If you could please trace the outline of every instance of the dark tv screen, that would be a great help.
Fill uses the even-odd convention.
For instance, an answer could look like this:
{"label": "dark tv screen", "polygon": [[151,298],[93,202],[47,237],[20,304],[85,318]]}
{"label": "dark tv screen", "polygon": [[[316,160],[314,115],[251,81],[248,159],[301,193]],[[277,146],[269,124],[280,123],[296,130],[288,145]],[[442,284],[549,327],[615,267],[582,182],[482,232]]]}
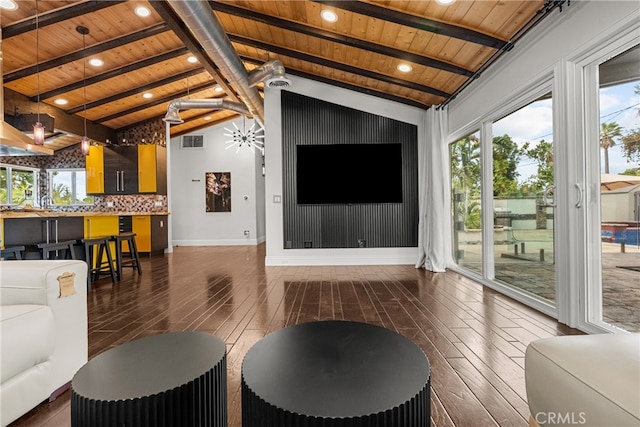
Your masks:
{"label": "dark tv screen", "polygon": [[353,204],[376,203],[402,203],[402,147],[400,143],[379,143],[377,144],[344,144],[300,145],[296,146],[296,186],[297,204]]}

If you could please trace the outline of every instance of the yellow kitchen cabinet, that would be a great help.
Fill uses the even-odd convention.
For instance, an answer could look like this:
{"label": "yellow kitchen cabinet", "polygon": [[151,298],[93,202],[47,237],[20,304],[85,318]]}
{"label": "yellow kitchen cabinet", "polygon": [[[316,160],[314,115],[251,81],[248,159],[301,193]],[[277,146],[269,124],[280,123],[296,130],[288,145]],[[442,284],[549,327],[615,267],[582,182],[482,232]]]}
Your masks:
{"label": "yellow kitchen cabinet", "polygon": [[166,171],[166,147],[150,144],[143,144],[135,146],[108,147],[102,146],[91,146],[89,154],[86,159],[87,194],[108,194],[112,195],[133,194],[167,194]]}
{"label": "yellow kitchen cabinet", "polygon": [[89,146],[89,154],[85,157],[86,165],[85,167],[86,171],[86,183],[87,187],[86,189],[88,194],[99,194],[104,193],[104,146]]}
{"label": "yellow kitchen cabinet", "polygon": [[132,219],[132,232],[136,234],[136,245],[139,252],[151,252],[151,215],[135,215]]}
{"label": "yellow kitchen cabinet", "polygon": [[[119,216],[86,216],[84,219],[84,238],[94,238],[114,235],[119,234]],[[109,245],[113,263],[115,269],[115,242],[110,242]],[[106,259],[106,253],[103,257],[103,263]]]}
{"label": "yellow kitchen cabinet", "polygon": [[143,193],[166,194],[166,150],[164,147],[152,144],[143,144],[138,146],[138,189],[139,193]]}
{"label": "yellow kitchen cabinet", "polygon": [[91,238],[115,235],[119,233],[119,216],[86,216],[84,223],[84,238]]}

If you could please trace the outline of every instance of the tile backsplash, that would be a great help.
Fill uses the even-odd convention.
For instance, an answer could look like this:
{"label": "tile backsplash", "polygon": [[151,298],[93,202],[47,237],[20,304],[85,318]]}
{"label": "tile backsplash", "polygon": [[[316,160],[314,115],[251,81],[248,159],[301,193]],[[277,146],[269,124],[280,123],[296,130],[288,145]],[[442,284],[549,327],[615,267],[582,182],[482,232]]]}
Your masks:
{"label": "tile backsplash", "polygon": [[[55,209],[66,212],[87,212],[91,211],[110,212],[168,212],[167,195],[104,195],[106,196],[95,196],[95,201],[93,205],[60,206]],[[81,152],[78,144],[68,148],[56,151],[55,156],[0,156],[0,163],[40,168],[39,181],[39,195],[48,195],[49,179],[46,169],[81,168],[85,168],[85,157]]]}

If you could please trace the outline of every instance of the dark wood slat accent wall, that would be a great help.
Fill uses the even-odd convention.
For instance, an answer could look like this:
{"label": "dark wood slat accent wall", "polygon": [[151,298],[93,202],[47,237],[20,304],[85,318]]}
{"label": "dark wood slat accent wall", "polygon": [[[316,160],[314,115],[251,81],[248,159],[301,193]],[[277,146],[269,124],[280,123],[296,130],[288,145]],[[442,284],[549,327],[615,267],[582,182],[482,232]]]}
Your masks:
{"label": "dark wood slat accent wall", "polygon": [[[284,238],[285,248],[298,249],[310,246],[314,248],[359,248],[359,240],[365,240],[365,247],[417,247],[418,197],[417,126],[410,124],[282,90],[283,178]],[[337,205],[296,205],[296,146],[315,144],[361,144],[366,143],[402,143],[403,203]],[[331,165],[327,165],[327,173],[340,173],[331,169]],[[381,180],[385,174],[381,171]]]}

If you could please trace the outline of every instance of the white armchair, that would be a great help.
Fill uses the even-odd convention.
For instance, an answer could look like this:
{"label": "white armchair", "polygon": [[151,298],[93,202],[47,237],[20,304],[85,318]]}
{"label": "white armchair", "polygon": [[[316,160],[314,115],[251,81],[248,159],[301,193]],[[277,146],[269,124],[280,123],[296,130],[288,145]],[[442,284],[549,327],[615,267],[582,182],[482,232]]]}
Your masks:
{"label": "white armchair", "polygon": [[69,387],[72,378],[79,368],[88,361],[87,279],[87,265],[84,261],[74,260],[44,261],[38,260],[0,261],[0,425],[5,426],[47,399],[52,400]]}

